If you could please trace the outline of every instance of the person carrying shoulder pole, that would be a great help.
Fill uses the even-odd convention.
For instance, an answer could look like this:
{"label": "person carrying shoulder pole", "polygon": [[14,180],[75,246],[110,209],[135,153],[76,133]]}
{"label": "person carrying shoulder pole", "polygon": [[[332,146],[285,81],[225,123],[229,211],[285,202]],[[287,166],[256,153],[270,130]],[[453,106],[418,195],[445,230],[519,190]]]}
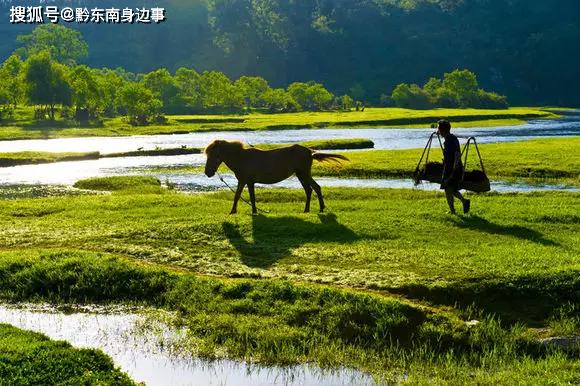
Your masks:
{"label": "person carrying shoulder pole", "polygon": [[445,190],[446,196],[450,211],[453,215],[456,213],[454,205],[454,198],[458,198],[463,203],[463,210],[465,214],[469,213],[471,201],[464,198],[459,191],[463,176],[463,166],[461,160],[461,151],[459,142],[456,136],[451,133],[451,125],[449,121],[443,120],[438,121],[438,132],[444,139],[444,147],[443,174],[441,188]]}

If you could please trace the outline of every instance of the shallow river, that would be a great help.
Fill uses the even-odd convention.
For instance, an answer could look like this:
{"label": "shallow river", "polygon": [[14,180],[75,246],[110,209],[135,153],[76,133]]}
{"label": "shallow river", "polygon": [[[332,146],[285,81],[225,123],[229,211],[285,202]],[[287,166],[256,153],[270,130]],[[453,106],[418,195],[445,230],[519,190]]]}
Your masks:
{"label": "shallow river", "polygon": [[[241,140],[248,143],[289,143],[319,139],[365,137],[374,141],[376,149],[394,149],[423,147],[432,129],[307,129],[303,130],[282,130],[278,131],[202,133],[109,138],[76,138],[44,140],[0,141],[0,152],[29,151],[75,152],[98,151],[105,153],[131,151],[141,148],[172,148],[184,145],[191,147],[203,147],[216,138]],[[136,174],[154,175],[177,185],[179,189],[189,191],[213,190],[225,187],[217,178],[209,179],[199,173],[172,173],[166,172],[150,173],[145,169],[159,167],[198,166],[205,163],[204,155],[183,155],[179,156],[110,158],[95,160],[0,168],[0,186],[31,185],[71,185],[80,179],[91,177]],[[479,143],[503,142],[545,137],[558,137],[580,135],[580,115],[571,115],[563,119],[552,121],[534,121],[520,126],[464,129],[455,131],[461,137],[477,136]],[[381,179],[371,180],[327,178],[316,178],[324,186],[348,186],[394,188],[412,188],[412,181]],[[503,192],[514,192],[536,190],[577,190],[577,188],[561,185],[530,185],[498,182],[491,185],[493,190]],[[296,188],[301,186],[295,178],[273,186]],[[427,184],[419,187],[423,189],[438,189],[437,185]],[[226,176],[230,182],[234,182],[232,176]]]}
{"label": "shallow river", "polygon": [[[224,184],[218,177],[208,178],[202,173],[172,172],[153,172],[143,171],[143,168],[158,166],[192,166],[204,164],[206,158],[202,155],[185,155],[187,156],[108,158],[97,160],[57,163],[37,165],[27,165],[4,168],[0,168],[0,186],[35,185],[65,186],[74,184],[78,180],[91,177],[136,174],[143,174],[156,176],[163,182],[169,182],[175,185],[178,190],[191,192],[200,191],[211,191],[226,188]],[[323,187],[356,187],[379,188],[414,188],[426,190],[439,190],[439,184],[423,183],[415,187],[411,179],[371,179],[316,177],[316,181]],[[491,182],[492,191],[503,192],[521,192],[555,190],[578,191],[578,187],[561,184],[532,184],[497,182]],[[289,188],[302,188],[296,176],[274,185],[258,185],[258,187]],[[230,186],[235,187],[236,181],[234,174],[226,174],[222,176]]]}
{"label": "shallow river", "polygon": [[[0,141],[0,152],[37,151],[64,152],[93,152],[110,153],[132,151],[139,149],[174,148],[183,146],[203,148],[216,139],[238,140],[251,144],[292,143],[333,138],[367,138],[373,141],[376,149],[402,149],[423,147],[433,129],[426,128],[408,129],[393,129],[370,128],[368,129],[313,129],[291,130],[212,132],[202,132],[186,134],[121,137],[67,138],[60,139]],[[518,141],[541,137],[568,136],[580,135],[580,115],[571,115],[559,120],[538,120],[516,126],[460,129],[455,132],[460,137],[476,136],[479,143],[504,142]]]}
{"label": "shallow river", "polygon": [[323,370],[315,366],[307,365],[284,367],[267,367],[229,360],[208,361],[197,359],[177,350],[172,350],[172,340],[178,339],[179,333],[165,329],[160,334],[147,331],[143,317],[137,314],[117,313],[80,313],[64,314],[49,308],[38,307],[16,308],[0,305],[0,323],[7,323],[19,328],[42,333],[55,340],[65,340],[79,348],[95,348],[100,349],[112,358],[116,365],[134,380],[150,386],[209,385],[237,385],[241,386],[292,385],[369,385],[373,383],[368,375],[351,369]]}

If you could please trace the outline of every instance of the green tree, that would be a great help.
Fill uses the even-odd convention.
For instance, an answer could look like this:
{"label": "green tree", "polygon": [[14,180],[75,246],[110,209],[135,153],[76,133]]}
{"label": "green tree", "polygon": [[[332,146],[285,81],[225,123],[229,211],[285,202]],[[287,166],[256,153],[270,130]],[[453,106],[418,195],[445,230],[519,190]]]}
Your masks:
{"label": "green tree", "polygon": [[221,72],[217,71],[205,71],[200,78],[200,91],[203,108],[210,111],[227,111],[229,112],[242,110],[244,106],[244,101],[241,92],[235,87],[227,76]]}
{"label": "green tree", "polygon": [[129,122],[135,125],[146,125],[149,123],[150,119],[162,106],[162,102],[157,98],[155,96],[153,92],[140,83],[128,83],[119,91],[117,104],[124,109],[129,120]]}
{"label": "green tree", "polygon": [[431,77],[428,82],[424,85],[423,89],[435,98],[436,97],[439,90],[443,87],[443,83],[441,79],[433,77]]}
{"label": "green tree", "polygon": [[334,96],[321,84],[313,82],[304,83],[298,82],[294,82],[288,88],[288,92],[301,108],[308,111],[315,111],[328,109],[332,103]]}
{"label": "green tree", "polygon": [[179,68],[176,72],[175,78],[179,91],[179,98],[186,108],[193,112],[202,110],[201,83],[201,75],[193,69],[185,68]]}
{"label": "green tree", "polygon": [[299,105],[286,90],[279,88],[281,89],[269,89],[262,95],[262,99],[265,105],[271,113],[284,112],[294,112],[300,109]]}
{"label": "green tree", "polygon": [[24,45],[18,52],[22,53],[24,57],[28,57],[44,51],[50,52],[52,58],[57,61],[68,65],[72,65],[88,56],[88,45],[84,40],[80,32],[70,28],[54,24],[47,24],[36,27],[29,35],[18,35],[17,41]]}
{"label": "green tree", "polygon": [[427,92],[415,84],[410,85],[403,83],[396,86],[392,93],[391,97],[396,106],[405,108],[420,109],[426,109],[432,107],[431,101],[431,97],[428,92]]}
{"label": "green tree", "polygon": [[458,69],[449,73],[445,73],[442,85],[445,88],[456,94],[460,107],[469,107],[471,104],[478,91],[478,84],[476,76],[474,73],[468,70],[458,70]]}
{"label": "green tree", "polygon": [[458,98],[458,94],[455,92],[444,87],[442,87],[435,91],[434,102],[437,107],[448,108],[455,108],[460,107],[460,102]]}
{"label": "green tree", "polygon": [[[8,88],[4,82],[0,82],[0,120],[11,113],[11,101]],[[0,68],[0,79],[4,78],[4,70]]]}
{"label": "green tree", "polygon": [[473,107],[481,108],[496,109],[503,109],[509,107],[506,97],[492,92],[488,92],[481,89],[477,91],[476,98],[474,102]]}
{"label": "green tree", "polygon": [[163,104],[163,110],[167,113],[177,113],[182,111],[184,104],[178,97],[180,92],[177,81],[172,76],[167,69],[163,68],[149,73],[143,77],[142,82],[147,88],[153,92],[155,96],[161,100]]}
{"label": "green tree", "polygon": [[348,95],[342,95],[344,96],[340,97],[340,106],[342,110],[346,111],[350,111],[354,105],[354,100]]}
{"label": "green tree", "polygon": [[264,93],[270,89],[268,82],[264,79],[260,77],[243,76],[235,82],[235,86],[241,93],[242,97],[243,97],[247,107],[263,107],[262,98],[261,98]]}
{"label": "green tree", "polygon": [[27,85],[27,96],[30,102],[34,104],[47,107],[51,119],[54,119],[56,106],[59,105],[70,106],[72,101],[72,89],[67,78],[67,67],[53,61],[49,53],[45,51],[31,56],[26,62],[25,77]]}
{"label": "green tree", "polygon": [[105,68],[106,69],[92,69],[93,75],[96,79],[99,85],[98,87],[101,92],[101,102],[103,114],[108,117],[113,117],[119,114],[118,97],[119,92],[129,82],[119,74],[118,71]]}
{"label": "green tree", "polygon": [[[82,65],[78,65],[70,71],[69,79],[73,92],[72,100],[77,110],[76,117],[80,120],[86,120],[97,117],[100,110],[104,110],[105,104],[105,92],[103,88],[103,83],[99,81],[99,77],[97,73],[86,66]],[[82,112],[87,111],[86,115]]]}
{"label": "green tree", "polygon": [[16,108],[17,104],[22,101],[25,93],[24,81],[22,77],[23,63],[19,56],[15,54],[13,54],[4,62],[1,69],[2,71],[1,77],[4,89],[7,94],[6,96],[13,108]]}
{"label": "green tree", "polygon": [[355,83],[349,90],[349,95],[351,95],[356,101],[364,100],[366,96],[366,92],[362,85],[359,83]]}

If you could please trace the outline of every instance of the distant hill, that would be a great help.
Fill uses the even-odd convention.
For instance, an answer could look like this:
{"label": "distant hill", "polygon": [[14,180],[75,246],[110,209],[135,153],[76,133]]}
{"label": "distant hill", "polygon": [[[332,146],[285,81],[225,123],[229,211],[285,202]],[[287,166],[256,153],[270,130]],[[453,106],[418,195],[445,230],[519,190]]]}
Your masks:
{"label": "distant hill", "polygon": [[[73,2],[88,7],[114,7],[157,6],[167,8],[168,22],[158,25],[107,26],[65,24],[81,30],[90,47],[89,64],[93,66],[122,67],[134,72],[145,72],[162,66],[173,70],[182,66],[192,66],[199,70],[218,69],[235,78],[243,74],[264,76],[273,85],[284,85],[297,80],[315,80],[323,83],[336,93],[348,92],[378,102],[381,94],[390,94],[394,86],[401,82],[423,84],[430,76],[458,68],[468,68],[477,73],[482,87],[507,95],[513,104],[551,104],[580,106],[579,24],[580,2],[573,0],[439,0],[199,0],[117,1],[93,0]],[[0,21],[0,58],[4,59],[16,48],[15,35],[31,30],[31,26],[9,25],[8,4],[2,3]]]}

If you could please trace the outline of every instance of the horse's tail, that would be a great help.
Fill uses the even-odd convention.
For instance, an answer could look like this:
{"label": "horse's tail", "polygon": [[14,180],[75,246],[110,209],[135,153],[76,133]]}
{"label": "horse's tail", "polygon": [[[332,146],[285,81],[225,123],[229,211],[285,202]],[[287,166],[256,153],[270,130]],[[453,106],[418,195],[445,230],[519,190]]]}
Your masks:
{"label": "horse's tail", "polygon": [[350,160],[348,158],[344,156],[339,154],[317,153],[313,153],[312,156],[313,159],[320,162],[335,162],[340,163],[342,159],[343,160],[348,161]]}

